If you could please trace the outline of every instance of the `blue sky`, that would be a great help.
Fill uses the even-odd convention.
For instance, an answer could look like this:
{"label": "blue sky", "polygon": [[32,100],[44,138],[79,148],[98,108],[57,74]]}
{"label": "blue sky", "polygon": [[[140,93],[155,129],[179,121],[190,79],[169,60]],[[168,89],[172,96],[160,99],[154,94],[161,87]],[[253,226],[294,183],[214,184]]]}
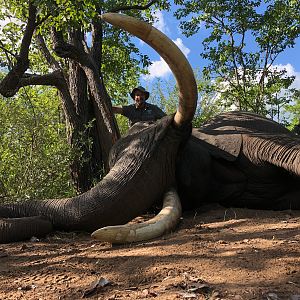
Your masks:
{"label": "blue sky", "polygon": [[[193,68],[203,68],[207,62],[206,62],[199,56],[202,51],[202,41],[205,34],[205,30],[201,31],[195,35],[187,38],[180,32],[178,20],[172,15],[172,12],[156,12],[156,16],[158,19],[154,26],[163,32],[176,43],[186,56],[191,64]],[[137,41],[137,45],[143,53],[148,54],[152,63],[152,64],[149,68],[150,75],[146,77],[141,78],[141,83],[147,86],[151,85],[151,83],[155,78],[159,78],[168,80],[172,76],[171,72],[167,66],[157,53],[152,50],[149,46],[142,42]],[[296,78],[293,87],[300,89],[300,39],[298,39],[294,48],[288,49],[281,53],[275,62],[275,66],[286,69],[288,75],[294,75]]]}

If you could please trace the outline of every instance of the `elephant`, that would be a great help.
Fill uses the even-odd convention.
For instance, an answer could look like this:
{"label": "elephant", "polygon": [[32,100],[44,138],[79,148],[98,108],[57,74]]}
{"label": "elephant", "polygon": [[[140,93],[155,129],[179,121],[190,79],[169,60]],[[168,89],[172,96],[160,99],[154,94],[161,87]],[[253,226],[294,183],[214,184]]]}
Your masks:
{"label": "elephant", "polygon": [[[177,81],[179,103],[176,113],[153,122],[140,122],[131,127],[128,134],[115,143],[110,153],[110,171],[100,182],[87,192],[72,198],[37,201],[30,201],[14,204],[4,204],[0,206],[0,243],[24,240],[33,236],[42,236],[54,230],[78,230],[92,232],[94,238],[115,242],[135,241],[154,237],[172,228],[176,225],[181,214],[181,205],[184,210],[196,208],[205,203],[214,202],[229,206],[269,209],[300,209],[300,139],[281,125],[264,117],[248,112],[229,112],[218,115],[198,129],[192,129],[191,123],[197,104],[197,86],[192,69],[186,58],[173,42],[149,24],[121,14],[109,13],[102,15],[103,20],[128,31],[145,41],[163,57],[170,67]],[[122,225],[145,212],[155,205],[161,204],[164,197],[164,208],[153,220],[139,225]]]}

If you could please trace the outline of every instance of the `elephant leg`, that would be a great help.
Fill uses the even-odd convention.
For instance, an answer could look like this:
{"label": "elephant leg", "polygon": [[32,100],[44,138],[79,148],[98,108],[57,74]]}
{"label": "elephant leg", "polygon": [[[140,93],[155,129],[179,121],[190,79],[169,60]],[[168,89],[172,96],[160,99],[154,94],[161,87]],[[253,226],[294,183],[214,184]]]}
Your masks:
{"label": "elephant leg", "polygon": [[246,207],[254,209],[271,209],[273,210],[288,209],[291,203],[294,210],[300,204],[299,199],[296,195],[300,193],[299,187],[300,179],[288,172],[284,169],[265,161],[255,164],[248,157],[243,154],[240,154],[237,161],[237,165],[243,172],[246,178],[244,190],[241,195],[237,198],[233,204],[240,207]]}
{"label": "elephant leg", "polygon": [[273,201],[272,208],[274,210],[300,210],[300,200],[299,202],[300,196],[300,190],[293,190],[295,191],[291,191],[278,198]]}
{"label": "elephant leg", "polygon": [[36,217],[15,218],[0,219],[0,243],[7,243],[12,242],[18,240],[24,240],[29,239],[33,236],[40,237],[44,236],[49,233],[53,230],[51,222],[39,216],[34,216]]}

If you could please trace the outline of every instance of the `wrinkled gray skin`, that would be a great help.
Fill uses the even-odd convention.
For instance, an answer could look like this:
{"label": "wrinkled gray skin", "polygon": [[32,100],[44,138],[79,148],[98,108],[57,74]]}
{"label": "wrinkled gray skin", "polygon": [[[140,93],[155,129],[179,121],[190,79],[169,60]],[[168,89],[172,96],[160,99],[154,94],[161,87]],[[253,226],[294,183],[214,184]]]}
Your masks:
{"label": "wrinkled gray skin", "polygon": [[300,209],[300,138],[292,133],[284,127],[273,121],[254,114],[242,112],[233,112],[219,115],[199,129],[194,129],[192,135],[181,154],[177,167],[177,181],[180,195],[184,208],[193,208],[205,203],[217,202],[225,206],[280,210],[289,209]]}
{"label": "wrinkled gray skin", "polygon": [[[72,198],[29,202],[0,206],[0,218],[19,218],[0,221],[0,243],[25,239],[35,235],[43,235],[52,230],[81,230],[90,232],[104,226],[110,225],[123,224],[146,211],[152,206],[160,202],[165,191],[172,185],[177,185],[182,204],[185,209],[197,208],[204,203],[217,202],[223,205],[230,206],[270,209],[300,209],[300,190],[299,186],[300,176],[300,142],[299,138],[277,123],[254,114],[237,112],[219,115],[199,129],[193,129],[192,136],[189,125],[176,129],[173,125],[172,116],[168,116],[154,123],[148,124],[135,124],[127,136],[118,141],[111,151],[111,170],[107,176],[91,190],[79,196]],[[21,223],[33,216],[43,216],[29,220],[31,226]]]}
{"label": "wrinkled gray skin", "polygon": [[[180,129],[173,129],[173,115],[162,119],[146,127],[137,125],[128,135],[116,143],[111,152],[111,169],[104,179],[88,192],[73,198],[65,199],[55,199],[40,201],[31,201],[19,204],[4,205],[0,206],[0,218],[22,218],[15,220],[0,220],[0,242],[9,242],[29,238],[33,235],[42,235],[54,229],[71,231],[72,230],[93,231],[103,226],[121,224],[125,223],[144,212],[161,199],[165,189],[169,187],[175,183],[175,165],[179,145],[190,136],[190,126],[184,126]],[[34,219],[37,225],[29,227],[23,224],[23,217],[31,217],[34,216],[42,216],[42,219]],[[44,219],[49,221],[46,225]]]}

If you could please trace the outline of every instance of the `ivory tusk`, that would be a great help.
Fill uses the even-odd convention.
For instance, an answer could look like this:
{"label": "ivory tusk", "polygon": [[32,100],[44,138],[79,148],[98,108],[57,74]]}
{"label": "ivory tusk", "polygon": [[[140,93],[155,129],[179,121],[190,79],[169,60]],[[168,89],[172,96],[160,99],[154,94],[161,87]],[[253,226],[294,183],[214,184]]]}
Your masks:
{"label": "ivory tusk", "polygon": [[170,231],[175,228],[179,221],[182,213],[181,205],[179,197],[175,189],[172,188],[164,195],[163,206],[162,210],[153,218],[143,223],[133,224],[127,224],[123,225],[111,226],[104,227],[93,232],[91,236],[96,239],[105,242],[109,242],[115,244],[119,244],[142,241],[149,240],[160,236]]}
{"label": "ivory tusk", "polygon": [[128,16],[116,13],[106,13],[100,16],[105,21],[113,25],[121,28],[140,38],[148,44],[159,53],[169,66],[173,73],[176,79],[179,92],[179,104],[174,118],[174,122],[178,127],[191,121],[192,121],[195,112],[197,101],[197,87],[193,71],[188,61],[184,55],[174,42],[161,32],[147,23]]}

